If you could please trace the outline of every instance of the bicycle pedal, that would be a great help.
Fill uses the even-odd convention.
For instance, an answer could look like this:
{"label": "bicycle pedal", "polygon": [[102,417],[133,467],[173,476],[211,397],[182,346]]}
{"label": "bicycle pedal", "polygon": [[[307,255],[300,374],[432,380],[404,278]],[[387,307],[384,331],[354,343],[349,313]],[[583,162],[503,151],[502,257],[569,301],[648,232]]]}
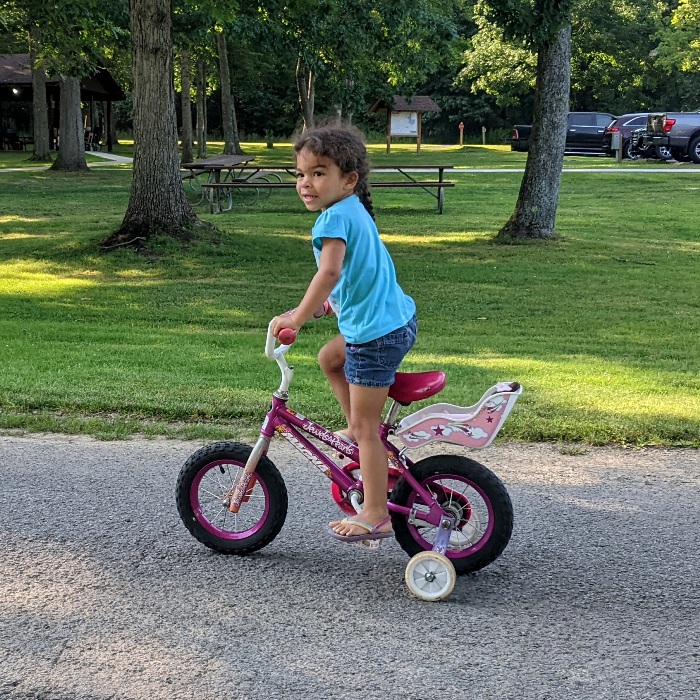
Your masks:
{"label": "bicycle pedal", "polygon": [[383,539],[376,539],[374,540],[361,540],[355,543],[358,546],[366,550],[373,551],[378,551],[382,543]]}

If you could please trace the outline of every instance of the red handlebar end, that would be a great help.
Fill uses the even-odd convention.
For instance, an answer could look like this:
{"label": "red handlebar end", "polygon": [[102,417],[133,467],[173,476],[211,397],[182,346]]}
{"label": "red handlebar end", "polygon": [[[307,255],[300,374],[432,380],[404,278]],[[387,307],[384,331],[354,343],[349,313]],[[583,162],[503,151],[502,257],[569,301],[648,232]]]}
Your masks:
{"label": "red handlebar end", "polygon": [[277,338],[279,342],[284,345],[290,345],[296,341],[297,335],[297,331],[291,328],[284,328],[279,331]]}

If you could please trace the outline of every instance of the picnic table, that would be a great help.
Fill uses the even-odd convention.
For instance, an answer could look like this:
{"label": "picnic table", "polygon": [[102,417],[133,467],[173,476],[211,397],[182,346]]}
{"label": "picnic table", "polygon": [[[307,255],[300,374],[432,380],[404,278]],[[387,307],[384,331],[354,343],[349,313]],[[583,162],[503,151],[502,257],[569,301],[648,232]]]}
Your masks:
{"label": "picnic table", "polygon": [[[258,166],[243,164],[238,167],[235,176],[226,181],[202,183],[202,188],[212,193],[209,199],[212,212],[230,210],[232,206],[232,190],[254,190],[258,197],[262,191],[267,194],[273,189],[290,189],[296,187],[296,173],[295,166],[290,164]],[[444,190],[448,187],[453,187],[455,183],[444,179],[445,172],[454,170],[454,165],[393,165],[372,169],[370,182],[371,188],[403,188],[420,189],[437,199],[437,213],[442,213],[444,204]],[[424,173],[437,174],[437,179],[416,178]],[[386,174],[400,176],[387,181],[380,176]],[[226,197],[228,206],[224,208],[220,205],[222,196]]]}
{"label": "picnic table", "polygon": [[[206,193],[205,186],[211,184],[231,183],[237,178],[240,168],[254,160],[254,156],[242,155],[230,155],[222,154],[182,164],[180,168],[188,172],[183,175],[183,184],[187,181],[186,186],[196,201],[192,203],[201,203]],[[217,197],[217,204],[221,210]],[[214,191],[208,192],[211,196]],[[204,176],[205,181],[200,180]]]}
{"label": "picnic table", "polygon": [[26,150],[27,146],[33,144],[34,140],[32,136],[21,136],[14,133],[7,133],[2,136],[2,141],[0,145],[0,150]]}

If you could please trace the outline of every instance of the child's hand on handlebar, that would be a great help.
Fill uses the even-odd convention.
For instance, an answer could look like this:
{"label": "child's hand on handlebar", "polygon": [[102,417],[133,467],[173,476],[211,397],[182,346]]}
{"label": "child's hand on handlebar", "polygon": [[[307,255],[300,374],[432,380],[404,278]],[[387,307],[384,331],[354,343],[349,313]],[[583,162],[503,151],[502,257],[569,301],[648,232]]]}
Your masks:
{"label": "child's hand on handlebar", "polygon": [[[305,322],[300,322],[295,313],[298,309],[294,308],[276,317],[272,320],[272,334],[278,339],[279,332],[284,328],[289,328],[296,332],[303,326]],[[326,315],[333,315],[333,310],[328,301],[326,301],[313,313],[312,319],[318,319]]]}
{"label": "child's hand on handlebar", "polygon": [[289,315],[285,314],[275,317],[272,322],[272,333],[276,339],[283,328],[290,328],[297,332],[301,328],[303,324],[297,322],[294,317],[293,313]]}

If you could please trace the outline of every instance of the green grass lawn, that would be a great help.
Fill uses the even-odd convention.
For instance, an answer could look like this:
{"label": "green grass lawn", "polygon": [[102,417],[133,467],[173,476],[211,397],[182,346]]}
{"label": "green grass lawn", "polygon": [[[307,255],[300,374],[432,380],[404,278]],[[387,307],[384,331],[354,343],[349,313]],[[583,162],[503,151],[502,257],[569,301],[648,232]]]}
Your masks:
{"label": "green grass lawn", "polygon": [[[407,370],[445,369],[449,383],[439,400],[468,406],[497,380],[519,380],[526,390],[502,433],[512,439],[700,446],[700,236],[697,225],[698,173],[568,173],[563,176],[558,222],[559,242],[514,246],[494,245],[493,236],[512,212],[522,176],[517,172],[455,175],[442,217],[434,213],[434,200],[419,191],[377,190],[374,195],[378,222],[405,289],[415,297],[419,310],[419,341],[404,365]],[[274,191],[267,200],[216,217],[200,211],[221,230],[184,249],[164,241],[146,257],[123,251],[101,255],[97,243],[120,225],[128,199],[130,171],[102,167],[82,176],[36,171],[0,173],[0,344],[3,360],[0,382],[0,428],[63,431],[122,438],[136,432],[187,437],[241,436],[262,420],[279,372],[262,354],[268,319],[298,302],[314,269],[308,234],[313,221],[292,191]],[[290,405],[339,427],[341,416],[315,362],[316,350],[335,331],[332,319],[307,325],[290,355],[297,369]],[[420,162],[509,167],[525,158],[502,147],[424,147]],[[290,162],[290,146],[245,145],[262,163]],[[375,165],[405,162],[409,155],[396,148],[389,157],[373,145]],[[605,159],[576,158],[585,165]]]}

